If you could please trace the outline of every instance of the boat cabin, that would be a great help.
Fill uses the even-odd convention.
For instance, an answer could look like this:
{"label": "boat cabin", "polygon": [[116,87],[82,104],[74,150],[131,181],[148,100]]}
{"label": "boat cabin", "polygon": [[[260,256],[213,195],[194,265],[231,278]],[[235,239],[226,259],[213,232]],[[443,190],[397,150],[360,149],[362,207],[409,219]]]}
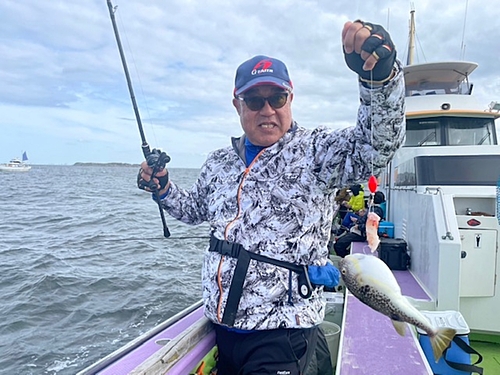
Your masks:
{"label": "boat cabin", "polygon": [[473,87],[469,76],[478,64],[467,62],[445,62],[405,66],[407,131],[404,146],[397,152],[380,179],[380,188],[385,192],[387,199],[388,220],[394,223],[395,236],[406,240],[411,258],[411,272],[430,295],[435,304],[435,310],[456,310],[463,314],[471,330],[499,334],[500,330],[500,321],[493,312],[500,311],[500,291],[496,276],[500,271],[500,258],[498,254],[500,226],[498,221],[500,202],[500,147],[498,143],[495,121],[500,115],[493,107],[487,108],[478,103],[472,92]]}

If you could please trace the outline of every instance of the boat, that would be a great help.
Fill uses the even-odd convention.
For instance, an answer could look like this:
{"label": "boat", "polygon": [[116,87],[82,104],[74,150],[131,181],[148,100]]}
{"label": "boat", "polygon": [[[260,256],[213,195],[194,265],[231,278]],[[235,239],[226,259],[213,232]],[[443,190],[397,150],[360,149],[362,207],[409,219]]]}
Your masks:
{"label": "boat", "polygon": [[25,163],[28,159],[27,154],[25,151],[22,156],[22,159],[16,158],[11,159],[8,163],[2,164],[0,164],[0,171],[9,172],[26,172],[30,170],[32,168],[26,163]]}
{"label": "boat", "polygon": [[494,121],[500,117],[500,106],[494,101],[488,107],[481,105],[473,95],[473,85],[470,79],[471,73],[478,67],[477,63],[462,61],[444,62],[408,65],[404,68],[406,84],[406,140],[404,145],[395,155],[381,179],[381,188],[386,192],[389,221],[393,222],[396,236],[406,240],[411,253],[412,271],[433,296],[439,309],[459,310],[472,330],[500,334],[500,321],[497,314],[500,309],[500,293],[496,276],[500,271],[500,257],[496,255],[500,242],[500,220],[498,187],[500,176],[500,148]]}
{"label": "boat", "polygon": [[[497,315],[500,310],[500,290],[499,286],[500,258],[498,251],[500,244],[500,150],[495,122],[500,116],[500,103],[493,101],[487,106],[479,103],[473,94],[472,72],[479,66],[476,62],[454,61],[419,64],[413,64],[409,53],[409,60],[404,68],[406,85],[406,141],[380,177],[380,189],[385,192],[387,199],[388,220],[394,224],[395,236],[406,240],[411,258],[411,272],[431,297],[435,311],[459,311],[471,330],[470,339],[476,338],[486,353],[496,352],[496,364],[490,373],[500,373],[500,320]],[[412,28],[414,23],[412,12]]]}
{"label": "boat", "polygon": [[[405,65],[407,137],[403,146],[379,177],[379,188],[387,196],[387,220],[394,225],[394,237],[404,239],[408,246],[411,262],[409,269],[393,272],[405,296],[410,296],[421,310],[460,312],[470,329],[469,342],[485,356],[482,365],[486,374],[500,373],[500,290],[497,276],[500,271],[500,258],[498,251],[500,244],[500,150],[494,121],[500,117],[500,105],[494,101],[485,109],[474,97],[470,75],[479,65],[473,62],[457,61]],[[78,375],[109,374],[165,374],[169,375],[208,374],[215,355],[215,336],[212,324],[203,316],[203,302],[199,301],[133,341],[78,373]],[[331,372],[337,375],[387,373],[432,374],[431,361],[421,347],[415,329],[403,338],[397,335],[387,318],[362,304],[341,285],[338,292],[341,310],[333,313],[341,328],[339,341],[331,353],[337,359]],[[351,252],[365,252],[364,243],[353,243]],[[410,23],[414,28],[413,10]]]}

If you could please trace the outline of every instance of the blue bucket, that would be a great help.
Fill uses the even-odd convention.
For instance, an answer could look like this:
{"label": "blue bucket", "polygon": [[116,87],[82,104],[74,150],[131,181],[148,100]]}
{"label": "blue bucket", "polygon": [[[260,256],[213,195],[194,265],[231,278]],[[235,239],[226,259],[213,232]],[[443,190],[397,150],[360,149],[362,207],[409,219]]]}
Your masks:
{"label": "blue bucket", "polygon": [[[444,353],[437,363],[435,361],[429,336],[422,330],[418,328],[419,337],[419,341],[425,355],[432,370],[435,375],[466,375],[471,373],[450,367],[446,361],[467,365],[471,365],[471,356],[456,344],[453,340],[450,346]],[[455,329],[457,331],[456,338],[460,339],[468,345],[469,341],[468,335],[470,330],[465,320],[459,311],[422,311],[421,312],[435,328],[441,328],[446,327]]]}
{"label": "blue bucket", "polygon": [[393,238],[394,238],[394,224],[391,222],[385,221],[381,221],[379,224],[378,230],[378,234],[380,237]]}
{"label": "blue bucket", "polygon": [[[471,359],[470,355],[461,349],[456,343],[452,341],[451,345],[445,352],[436,364],[429,337],[426,335],[420,335],[419,340],[421,346],[432,370],[434,375],[468,375],[472,373],[454,369],[448,365],[445,359],[451,362],[454,362],[462,364],[471,364]],[[467,335],[456,336],[468,344],[469,344],[469,339]]]}

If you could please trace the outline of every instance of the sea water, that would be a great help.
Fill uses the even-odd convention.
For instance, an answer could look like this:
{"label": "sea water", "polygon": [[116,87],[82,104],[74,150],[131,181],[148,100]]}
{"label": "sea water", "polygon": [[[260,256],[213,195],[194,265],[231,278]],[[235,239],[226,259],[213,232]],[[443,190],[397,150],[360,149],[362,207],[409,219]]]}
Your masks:
{"label": "sea water", "polygon": [[[208,226],[187,226],[165,215],[172,237],[164,239],[158,208],[148,193],[136,189],[137,166],[39,166],[35,165],[29,173],[0,173],[0,374],[74,374],[120,347],[201,298],[200,278],[203,250],[208,240]],[[171,169],[171,180],[185,187],[191,186],[200,171],[193,169]]]}

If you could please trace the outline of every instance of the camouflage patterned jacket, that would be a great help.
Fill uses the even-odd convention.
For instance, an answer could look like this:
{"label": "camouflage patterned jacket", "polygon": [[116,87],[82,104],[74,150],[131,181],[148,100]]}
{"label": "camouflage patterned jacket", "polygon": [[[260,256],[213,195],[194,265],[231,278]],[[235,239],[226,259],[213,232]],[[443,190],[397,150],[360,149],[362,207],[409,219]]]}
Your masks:
{"label": "camouflage patterned jacket", "polygon": [[[300,265],[325,265],[328,257],[327,245],[330,233],[335,188],[368,179],[372,172],[372,161],[376,171],[386,165],[404,140],[404,85],[401,67],[398,73],[385,87],[369,90],[360,85],[361,102],[356,126],[339,130],[322,127],[311,130],[300,127],[296,124],[275,144],[261,151],[249,166],[245,166],[244,137],[232,139],[232,146],[214,151],[208,157],[194,186],[188,191],[173,184],[169,194],[162,202],[164,209],[175,218],[189,224],[209,223],[216,238],[241,244],[248,251]],[[240,329],[306,328],[320,323],[324,315],[324,304],[321,298],[322,290],[317,288],[310,299],[301,298],[297,291],[297,277],[293,272],[270,264],[251,260],[245,279],[234,327]],[[202,272],[205,314],[212,322],[221,323],[237,259],[206,250]],[[371,125],[375,130],[371,135]]]}

